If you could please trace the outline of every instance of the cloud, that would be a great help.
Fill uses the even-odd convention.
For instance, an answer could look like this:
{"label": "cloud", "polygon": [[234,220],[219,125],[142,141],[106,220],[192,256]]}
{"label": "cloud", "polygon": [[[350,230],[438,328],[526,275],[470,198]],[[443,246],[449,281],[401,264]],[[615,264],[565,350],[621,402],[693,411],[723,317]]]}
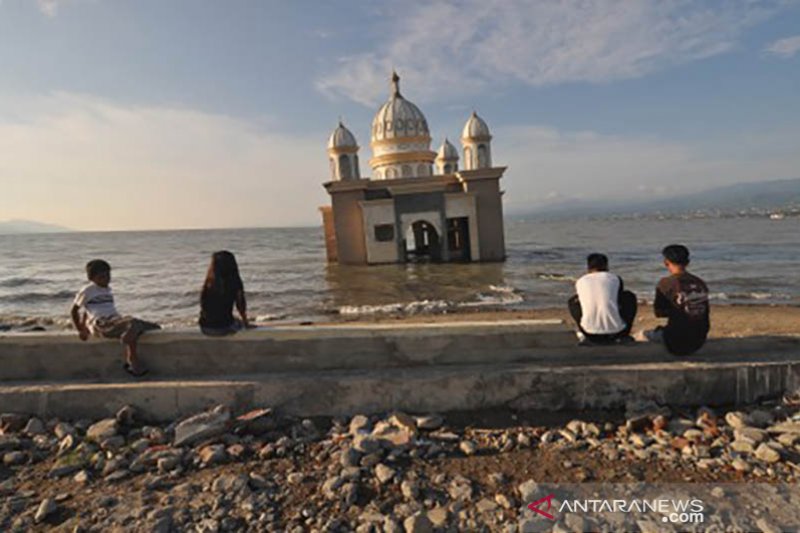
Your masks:
{"label": "cloud", "polygon": [[506,190],[505,205],[509,213],[528,211],[532,208],[570,199],[587,200],[637,200],[688,194],[716,186],[740,182],[796,177],[800,162],[796,139],[800,137],[800,127],[756,135],[752,133],[690,143],[664,139],[606,135],[590,132],[565,132],[542,126],[497,127],[493,132],[493,162],[497,165],[509,165],[503,185]]}
{"label": "cloud", "polygon": [[397,12],[384,12],[376,30],[383,45],[378,45],[374,51],[341,57],[334,70],[317,81],[317,88],[328,95],[348,98],[371,107],[385,96],[388,74],[393,66],[415,87],[415,96],[422,101],[449,98],[454,93],[468,94],[514,82],[537,86],[574,82],[600,83],[643,76],[655,71],[721,54],[733,48],[744,30],[770,17],[785,4],[779,0],[769,1],[736,0],[715,4],[682,0],[597,0],[577,2],[502,0],[441,0],[412,4],[402,3]]}
{"label": "cloud", "polygon": [[[303,136],[282,134],[276,126],[189,109],[163,106],[123,105],[92,96],[60,93],[47,96],[0,100],[0,219],[32,219],[80,229],[139,229],[319,225],[317,207],[330,201],[321,184],[329,178],[325,151],[326,131]],[[798,176],[800,128],[755,132],[692,143],[664,139],[602,134],[590,131],[563,131],[540,125],[494,127],[493,163],[510,167],[503,181],[506,207],[510,213],[566,199],[629,199],[678,194],[729,183]],[[368,167],[362,163],[362,174],[369,175]]]}
{"label": "cloud", "polygon": [[63,0],[37,0],[37,4],[40,11],[47,16],[52,18],[56,16],[60,5],[63,3]]}
{"label": "cloud", "polygon": [[324,150],[326,135],[304,137],[285,135],[243,120],[182,108],[122,105],[91,96],[61,93],[13,102],[5,98],[0,104],[0,170],[2,181],[0,197],[0,219],[18,218],[39,220],[81,229],[133,229],[253,226],[280,226],[317,223],[317,207],[328,200],[321,183],[328,179],[328,166]]}
{"label": "cloud", "polygon": [[785,58],[793,57],[800,49],[800,35],[789,37],[778,40],[769,45],[765,50],[766,52]]}

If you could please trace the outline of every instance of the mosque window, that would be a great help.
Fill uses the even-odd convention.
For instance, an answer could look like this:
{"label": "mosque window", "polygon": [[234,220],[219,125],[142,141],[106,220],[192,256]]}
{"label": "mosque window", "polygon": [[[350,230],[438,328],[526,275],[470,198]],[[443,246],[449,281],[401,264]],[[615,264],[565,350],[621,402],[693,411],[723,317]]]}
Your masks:
{"label": "mosque window", "polygon": [[381,224],[374,227],[375,240],[379,242],[387,242],[394,241],[394,225],[390,224]]}
{"label": "mosque window", "polygon": [[483,168],[488,167],[488,152],[487,148],[485,144],[480,144],[477,151],[478,159],[478,168]]}
{"label": "mosque window", "polygon": [[388,168],[385,174],[387,179],[393,179],[397,177],[396,169],[392,168]]}
{"label": "mosque window", "polygon": [[449,164],[445,164],[444,167],[443,172],[444,170],[444,174],[448,174],[452,173],[452,166]]}
{"label": "mosque window", "polygon": [[411,166],[409,165],[403,165],[402,168],[402,177],[412,177],[413,175],[413,171]]}
{"label": "mosque window", "polygon": [[349,157],[345,154],[339,155],[339,164],[340,176],[342,180],[349,179],[352,177],[351,163]]}
{"label": "mosque window", "polygon": [[430,174],[428,165],[422,164],[418,166],[418,168],[417,172],[418,176],[429,176]]}

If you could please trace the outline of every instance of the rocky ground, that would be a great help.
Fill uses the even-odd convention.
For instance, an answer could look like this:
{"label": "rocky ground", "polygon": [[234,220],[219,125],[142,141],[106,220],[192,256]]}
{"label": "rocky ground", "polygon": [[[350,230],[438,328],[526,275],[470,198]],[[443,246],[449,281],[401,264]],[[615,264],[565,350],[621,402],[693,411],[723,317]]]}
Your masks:
{"label": "rocky ground", "polygon": [[[736,411],[670,409],[653,405],[631,405],[625,413],[584,413],[582,420],[558,418],[537,413],[487,412],[416,416],[401,413],[346,419],[293,419],[263,408],[236,417],[223,406],[168,425],[141,424],[134,409],[124,406],[114,418],[96,421],[46,421],[15,414],[0,414],[0,531],[58,530],[67,531],[321,531],[398,532],[463,531],[620,530],[574,514],[553,524],[536,516],[525,506],[542,495],[541,483],[744,483],[754,487],[756,482],[797,485],[800,475],[800,398],[793,397]],[[774,514],[739,523],[739,530],[778,531],[797,516]],[[787,505],[800,514],[800,499]],[[709,530],[709,522],[696,530]]]}

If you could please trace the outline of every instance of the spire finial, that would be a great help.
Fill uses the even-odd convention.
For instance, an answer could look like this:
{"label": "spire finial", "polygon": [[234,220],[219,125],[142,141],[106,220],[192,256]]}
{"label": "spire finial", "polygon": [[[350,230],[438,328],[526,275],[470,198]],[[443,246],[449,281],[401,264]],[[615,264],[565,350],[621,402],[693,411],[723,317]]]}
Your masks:
{"label": "spire finial", "polygon": [[399,83],[400,78],[396,71],[393,68],[391,80],[392,96],[400,96]]}

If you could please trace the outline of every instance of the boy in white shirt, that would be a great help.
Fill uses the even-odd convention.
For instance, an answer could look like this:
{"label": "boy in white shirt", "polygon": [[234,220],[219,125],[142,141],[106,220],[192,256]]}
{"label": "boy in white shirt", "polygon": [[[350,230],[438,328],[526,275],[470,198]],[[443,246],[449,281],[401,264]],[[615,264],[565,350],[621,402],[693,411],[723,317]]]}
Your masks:
{"label": "boy in white shirt", "polygon": [[625,291],[622,279],[617,275],[608,272],[608,259],[604,254],[594,253],[587,256],[587,265],[588,273],[578,279],[575,285],[577,294],[569,300],[568,305],[570,312],[578,327],[578,336],[582,344],[608,344],[617,342],[628,343],[632,341],[630,333],[637,310],[637,299],[631,291]]}
{"label": "boy in white shirt", "polygon": [[95,259],[86,264],[86,273],[90,283],[86,285],[76,294],[71,311],[71,318],[81,340],[87,340],[92,334],[99,337],[120,339],[125,348],[125,362],[124,369],[133,376],[140,377],[147,373],[147,369],[139,362],[137,354],[137,339],[143,333],[150,330],[161,329],[159,325],[131,317],[123,317],[116,311],[113,294],[109,286],[111,279],[111,267],[105,260]]}

